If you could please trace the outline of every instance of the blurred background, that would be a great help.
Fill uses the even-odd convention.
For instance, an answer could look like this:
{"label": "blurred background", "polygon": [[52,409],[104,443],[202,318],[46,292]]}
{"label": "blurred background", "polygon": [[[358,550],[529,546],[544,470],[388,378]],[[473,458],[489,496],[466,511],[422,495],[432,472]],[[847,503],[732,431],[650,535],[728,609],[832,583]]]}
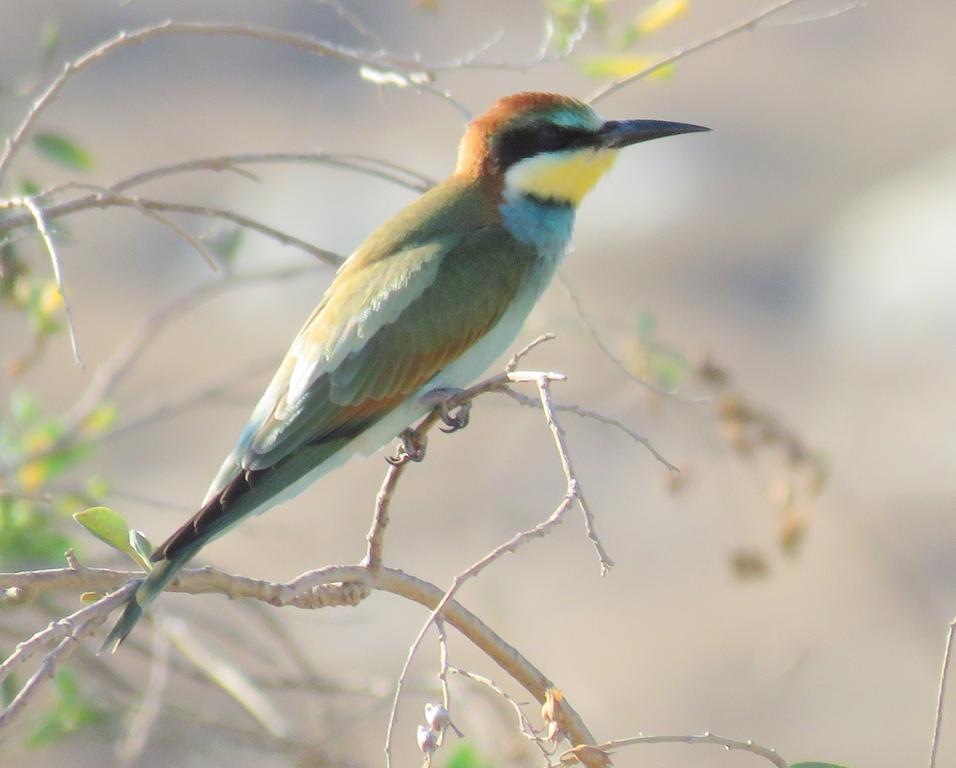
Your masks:
{"label": "blurred background", "polygon": [[[956,305],[951,298],[956,274],[956,6],[946,0],[906,3],[878,0],[826,19],[846,4],[810,0],[599,102],[606,118],[654,117],[710,125],[710,134],[650,143],[627,152],[582,206],[564,276],[603,342],[631,372],[678,391],[680,397],[649,396],[597,347],[568,295],[556,283],[532,315],[519,341],[556,333],[525,365],[567,373],[555,396],[616,417],[646,435],[683,472],[674,480],[640,445],[595,423],[564,416],[574,460],[616,567],[603,579],[578,516],[467,584],[459,598],[561,686],[598,739],[709,731],[774,746],[790,761],[815,759],[872,768],[917,764],[927,757],[946,624],[956,612]],[[28,145],[16,156],[3,195],[72,179],[105,185],[147,168],[210,155],[266,151],[362,153],[392,160],[440,180],[452,170],[463,116],[440,97],[362,80],[355,66],[257,40],[165,38],[106,57],[72,80],[35,127],[73,141],[92,160],[84,173]],[[201,646],[260,680],[279,720],[272,733],[200,676],[176,647],[159,718],[133,761],[140,766],[380,765],[391,689],[425,611],[395,597],[376,593],[356,609],[263,611],[216,596],[164,596],[157,615],[191,622]],[[84,486],[158,543],[194,509],[286,347],[334,274],[307,255],[250,232],[229,251],[236,274],[292,270],[290,279],[248,281],[175,316],[110,398],[117,422],[229,378],[216,395],[115,434],[40,491]],[[580,3],[422,2],[88,2],[8,0],[0,11],[0,119],[6,136],[62,63],[120,31],[163,20],[238,20],[446,62],[499,35],[484,59],[522,63],[535,59],[549,14]],[[384,561],[440,585],[516,531],[545,519],[563,494],[563,478],[541,415],[490,395],[477,402],[467,431],[431,439],[427,461],[406,472],[393,504]],[[9,437],[26,394],[50,417],[69,410],[98,368],[148,313],[218,278],[179,237],[132,209],[81,212],[57,221],[61,257],[87,370],[73,365],[65,333],[53,335],[38,359],[0,376],[0,401]],[[345,254],[416,192],[346,170],[289,164],[255,167],[260,183],[229,173],[182,174],[143,188],[143,195],[240,211],[321,247]],[[698,1],[635,34],[649,2],[596,2],[591,28],[569,59],[523,71],[469,68],[441,73],[438,83],[476,114],[507,92],[541,89],[585,97],[610,76],[709,35],[768,4],[746,0]],[[204,551],[200,559],[233,572],[279,581],[316,566],[359,560],[384,465],[381,456],[354,462],[280,509],[248,522]],[[150,647],[165,642],[144,625],[114,661],[74,657],[75,682],[49,688],[3,744],[3,765],[110,765],[131,729],[127,715],[147,685]],[[540,759],[515,732],[513,714],[470,684],[453,680],[454,718],[485,765],[532,764]],[[418,764],[413,730],[436,682],[437,644],[427,641],[414,666],[395,737],[398,765]],[[618,766],[751,766],[759,758],[703,746],[645,746],[618,752]],[[75,595],[0,612],[5,650],[75,604]],[[0,360],[15,369],[34,344],[30,314],[8,303],[0,311]],[[50,526],[77,540],[84,563],[122,566],[121,560],[55,511]],[[504,675],[452,631],[451,662],[505,682]],[[89,725],[43,729],[71,694],[90,704]],[[36,238],[20,232],[17,251],[38,279],[48,280],[48,263]],[[233,233],[198,217],[176,219],[191,234],[228,240]],[[939,765],[956,762],[956,727],[945,730]],[[3,570],[42,564],[7,553]],[[442,767],[457,748],[453,738],[435,759]]]}

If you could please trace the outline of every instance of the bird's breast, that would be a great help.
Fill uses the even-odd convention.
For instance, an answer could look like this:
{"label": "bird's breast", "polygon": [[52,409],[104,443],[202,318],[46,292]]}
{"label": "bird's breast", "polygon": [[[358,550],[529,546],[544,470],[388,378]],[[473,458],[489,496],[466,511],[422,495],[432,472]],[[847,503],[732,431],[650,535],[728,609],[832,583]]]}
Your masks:
{"label": "bird's breast", "polygon": [[520,241],[534,247],[540,259],[553,270],[567,252],[570,245],[576,210],[573,206],[540,199],[524,193],[506,189],[504,193],[504,201],[499,208],[503,222],[513,236]]}

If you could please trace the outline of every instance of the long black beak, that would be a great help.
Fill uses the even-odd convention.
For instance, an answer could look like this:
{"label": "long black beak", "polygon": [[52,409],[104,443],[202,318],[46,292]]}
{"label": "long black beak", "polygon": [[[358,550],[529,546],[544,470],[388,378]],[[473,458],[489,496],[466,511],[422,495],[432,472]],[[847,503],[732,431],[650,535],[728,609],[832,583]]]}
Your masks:
{"label": "long black beak", "polygon": [[691,124],[657,120],[627,120],[623,121],[606,121],[598,133],[599,140],[602,146],[612,149],[617,149],[634,144],[668,136],[686,133],[709,131],[709,128]]}

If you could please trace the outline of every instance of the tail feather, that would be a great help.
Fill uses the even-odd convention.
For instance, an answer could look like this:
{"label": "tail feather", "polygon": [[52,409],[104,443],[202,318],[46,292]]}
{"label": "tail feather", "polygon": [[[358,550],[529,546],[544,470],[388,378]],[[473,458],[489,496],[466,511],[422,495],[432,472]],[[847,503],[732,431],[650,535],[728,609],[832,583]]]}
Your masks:
{"label": "tail feather", "polygon": [[145,610],[175,576],[179,569],[204,546],[250,514],[260,512],[272,505],[285,493],[341,449],[352,438],[346,437],[335,437],[316,444],[299,448],[297,452],[271,467],[258,470],[242,470],[238,467],[235,475],[187,521],[153,552],[151,558],[156,564],[129,599],[122,615],[107,637],[101,649],[115,652],[143,615]]}
{"label": "tail feather", "polygon": [[128,600],[121,616],[110,632],[100,649],[101,653],[108,650],[114,654],[142,617],[147,606],[160,594],[186,561],[194,554],[195,549],[180,556],[159,562],[137,588]]}

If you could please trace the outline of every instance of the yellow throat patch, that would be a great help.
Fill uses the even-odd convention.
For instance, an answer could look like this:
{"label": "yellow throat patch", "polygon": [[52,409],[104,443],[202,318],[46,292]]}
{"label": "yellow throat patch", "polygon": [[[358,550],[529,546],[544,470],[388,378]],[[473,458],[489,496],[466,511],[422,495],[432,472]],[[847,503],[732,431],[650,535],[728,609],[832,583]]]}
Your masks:
{"label": "yellow throat patch", "polygon": [[544,199],[550,199],[577,206],[602,176],[613,165],[618,150],[606,149],[578,149],[563,152],[539,154],[520,161],[507,170],[505,177],[505,188]]}

